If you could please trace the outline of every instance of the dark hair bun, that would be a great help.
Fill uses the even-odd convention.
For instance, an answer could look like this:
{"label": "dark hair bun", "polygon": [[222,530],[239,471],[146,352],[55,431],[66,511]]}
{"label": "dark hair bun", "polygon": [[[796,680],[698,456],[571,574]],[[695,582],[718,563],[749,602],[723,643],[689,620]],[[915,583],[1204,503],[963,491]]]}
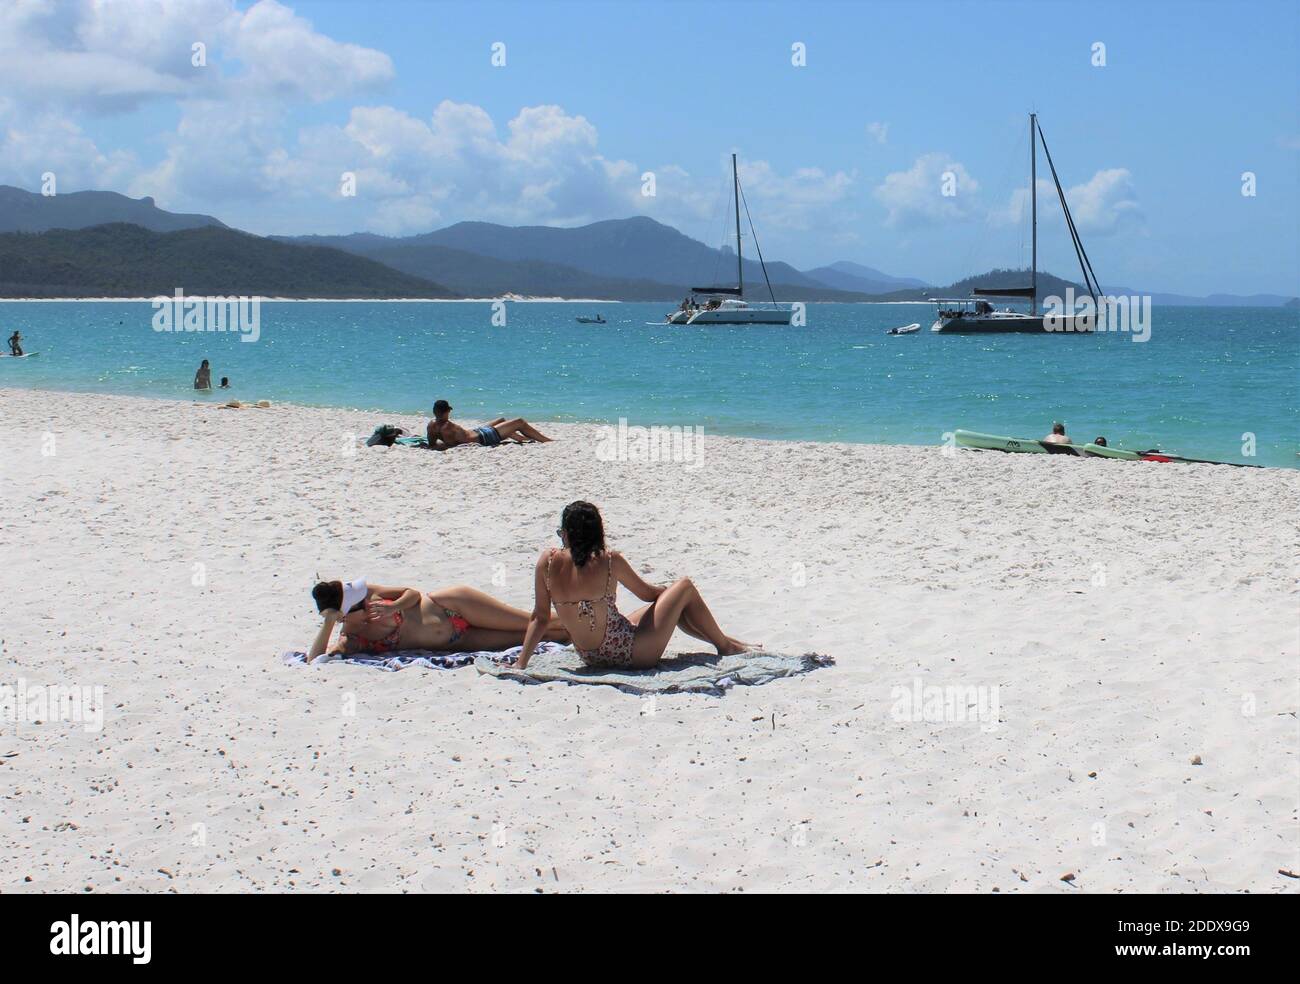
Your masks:
{"label": "dark hair bun", "polygon": [[336,580],[328,582],[318,582],[312,590],[312,595],[318,608],[318,612],[322,612],[328,609],[341,609],[343,598],[343,587],[341,581]]}
{"label": "dark hair bun", "polygon": [[602,518],[596,506],[586,501],[576,501],[566,506],[562,514],[561,527],[567,536],[568,546],[576,566],[582,568],[592,557],[605,551],[605,542]]}

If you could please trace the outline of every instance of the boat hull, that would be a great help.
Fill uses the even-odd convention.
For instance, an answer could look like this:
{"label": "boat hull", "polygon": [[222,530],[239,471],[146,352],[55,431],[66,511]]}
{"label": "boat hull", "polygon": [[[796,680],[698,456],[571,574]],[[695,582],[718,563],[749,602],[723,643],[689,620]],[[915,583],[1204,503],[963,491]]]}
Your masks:
{"label": "boat hull", "polygon": [[792,311],[776,309],[742,309],[732,310],[698,311],[685,323],[691,325],[747,325],[756,324],[789,326],[792,316]]}
{"label": "boat hull", "polygon": [[788,326],[791,322],[793,312],[789,310],[769,309],[731,308],[733,309],[701,310],[691,312],[675,311],[667,317],[666,323],[676,325],[771,325]]}
{"label": "boat hull", "polygon": [[944,333],[984,333],[991,334],[1014,333],[1079,334],[1092,332],[1092,319],[1088,317],[1011,315],[991,316],[960,316],[937,320],[932,327],[932,331]]}

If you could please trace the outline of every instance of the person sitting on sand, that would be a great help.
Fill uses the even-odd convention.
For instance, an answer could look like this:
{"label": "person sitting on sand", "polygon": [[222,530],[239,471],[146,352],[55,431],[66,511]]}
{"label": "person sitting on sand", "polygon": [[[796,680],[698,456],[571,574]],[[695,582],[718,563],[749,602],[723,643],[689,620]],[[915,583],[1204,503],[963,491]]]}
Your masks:
{"label": "person sitting on sand", "polygon": [[196,373],[194,380],[194,388],[197,390],[209,390],[212,388],[211,379],[211,374],[208,360],[204,359]]}
{"label": "person sitting on sand", "polygon": [[8,340],[11,351],[11,355],[15,357],[21,357],[24,353],[21,343],[22,337],[20,331],[15,330]]}
{"label": "person sitting on sand", "polygon": [[[535,568],[535,604],[516,666],[523,670],[551,625],[552,605],[570,634],[579,656],[589,666],[641,669],[657,666],[677,628],[713,645],[720,656],[742,653],[759,647],[732,638],[722,631],[692,581],[684,577],[667,586],[654,586],[643,580],[621,554],[606,550],[602,518],[595,505],[578,500],[565,507],[557,532],[564,548],[548,548],[541,552]],[[617,584],[622,584],[641,600],[649,603],[625,617],[616,608]]]}
{"label": "person sitting on sand", "polygon": [[[496,651],[519,645],[529,624],[528,614],[478,590],[460,585],[425,594],[411,588],[370,585],[363,578],[350,581],[323,581],[316,584],[311,594],[324,621],[309,649],[308,663],[325,653],[379,653],[408,650],[455,651]],[[569,634],[558,619],[551,620],[542,630],[541,639],[569,643]],[[342,626],[338,640],[331,646],[329,641],[336,623]]]}
{"label": "person sitting on sand", "polygon": [[1071,439],[1066,435],[1064,424],[1058,421],[1053,423],[1051,433],[1042,439],[1044,443],[1063,444],[1072,444]]}
{"label": "person sitting on sand", "polygon": [[522,418],[497,418],[482,426],[471,429],[462,426],[450,420],[451,405],[445,400],[438,400],[433,407],[434,418],[427,425],[426,436],[429,449],[443,451],[462,445],[478,444],[487,447],[494,447],[510,439],[522,444],[526,441],[547,442],[553,440],[543,434]]}

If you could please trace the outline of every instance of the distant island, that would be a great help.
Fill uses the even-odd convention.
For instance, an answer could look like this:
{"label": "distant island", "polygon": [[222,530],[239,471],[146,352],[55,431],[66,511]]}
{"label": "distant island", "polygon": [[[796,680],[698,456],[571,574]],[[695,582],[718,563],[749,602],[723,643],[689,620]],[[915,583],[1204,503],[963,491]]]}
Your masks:
{"label": "distant island", "polygon": [[[241,232],[208,215],[174,213],[158,208],[151,198],[133,199],[113,192],[87,191],[48,196],[0,185],[0,298],[139,297],[170,295],[178,286],[188,293],[297,298],[384,298],[447,299],[513,296],[678,303],[694,284],[726,281],[734,275],[735,253],[706,245],[648,217],[608,220],[572,228],[465,222],[420,235],[391,238],[368,233],[334,236],[259,236]],[[891,302],[967,296],[974,287],[1000,286],[1026,279],[1023,271],[994,270],[939,288],[916,278],[894,276],[848,260],[806,271],[778,261],[766,264],[773,291],[781,302]],[[1154,294],[1156,303],[1300,306],[1300,299],[1279,295],[1188,297]],[[766,290],[759,264],[746,260],[745,275],[750,297],[761,300]],[[1040,297],[1081,285],[1039,271]]]}
{"label": "distant island", "polygon": [[74,230],[57,229],[39,233],[0,233],[0,296],[40,298],[81,297],[150,297],[171,294],[178,286],[191,295],[345,298],[451,298],[459,296],[442,286],[338,250],[288,245],[218,226],[157,233],[138,225],[112,223]]}

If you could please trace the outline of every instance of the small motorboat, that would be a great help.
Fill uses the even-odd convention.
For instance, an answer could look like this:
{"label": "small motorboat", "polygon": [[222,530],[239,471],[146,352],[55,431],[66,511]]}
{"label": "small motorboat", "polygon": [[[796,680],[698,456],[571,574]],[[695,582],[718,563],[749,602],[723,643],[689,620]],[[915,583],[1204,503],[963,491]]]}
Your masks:
{"label": "small motorboat", "polygon": [[603,316],[599,314],[594,317],[584,316],[577,316],[576,321],[581,324],[605,324],[607,323]]}
{"label": "small motorboat", "polygon": [[921,327],[919,323],[914,323],[909,325],[893,328],[887,331],[886,334],[893,335],[901,335],[914,333],[919,331]]}

